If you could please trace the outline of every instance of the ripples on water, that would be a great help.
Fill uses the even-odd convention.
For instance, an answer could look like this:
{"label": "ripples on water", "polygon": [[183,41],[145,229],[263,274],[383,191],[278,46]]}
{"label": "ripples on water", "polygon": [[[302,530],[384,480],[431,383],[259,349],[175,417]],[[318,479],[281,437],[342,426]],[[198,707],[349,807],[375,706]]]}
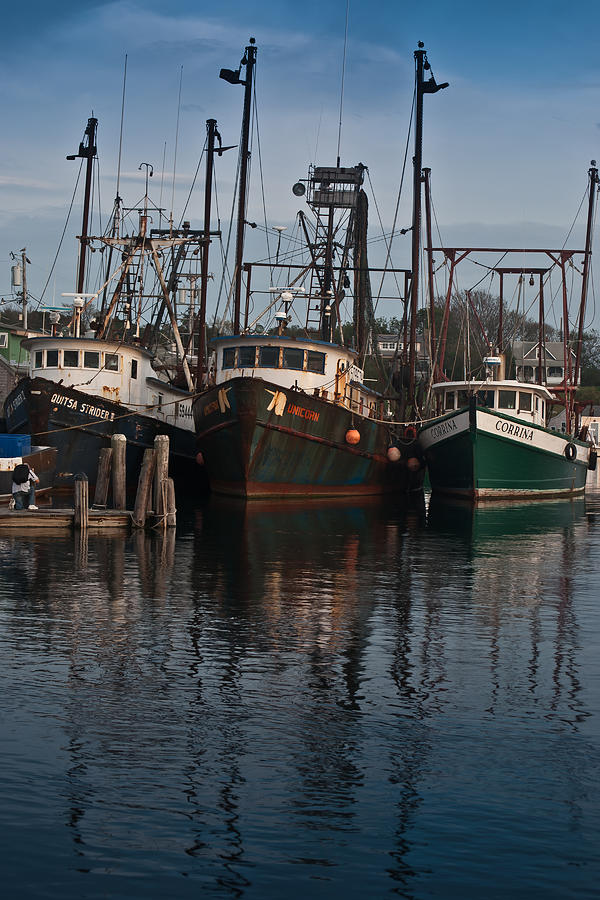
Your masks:
{"label": "ripples on water", "polygon": [[598,875],[599,626],[596,611],[600,546],[595,493],[588,500],[507,507],[412,506],[210,501],[197,510],[181,511],[176,535],[89,536],[0,535],[2,582],[0,589],[0,807],[3,882],[10,898],[191,897],[506,897],[597,897]]}

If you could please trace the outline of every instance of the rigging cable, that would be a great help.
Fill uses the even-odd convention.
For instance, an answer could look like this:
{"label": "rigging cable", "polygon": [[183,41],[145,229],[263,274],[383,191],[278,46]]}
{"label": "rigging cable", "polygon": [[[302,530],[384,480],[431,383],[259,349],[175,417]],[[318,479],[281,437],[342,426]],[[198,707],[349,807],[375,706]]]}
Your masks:
{"label": "rigging cable", "polygon": [[56,253],[47,279],[39,299],[39,303],[41,304],[53,273],[57,262],[65,235],[69,222],[70,216],[72,211],[77,190],[83,167],[83,158],[80,163],[80,166],[75,186],[68,211],[66,220]]}
{"label": "rigging cable", "polygon": [[176,170],[178,146],[180,114],[183,70],[183,66],[181,66],[180,75],[178,101],[176,123],[175,145],[174,152],[173,171],[172,186],[171,205],[169,221],[170,223],[170,228],[172,231],[173,220],[174,198],[175,188]]}
{"label": "rigging cable", "polygon": [[340,154],[341,140],[342,124],[343,108],[344,86],[345,77],[346,57],[348,30],[349,8],[349,0],[347,0],[346,5],[345,27],[343,53],[340,97],[339,120],[337,150],[337,166],[340,167]]}

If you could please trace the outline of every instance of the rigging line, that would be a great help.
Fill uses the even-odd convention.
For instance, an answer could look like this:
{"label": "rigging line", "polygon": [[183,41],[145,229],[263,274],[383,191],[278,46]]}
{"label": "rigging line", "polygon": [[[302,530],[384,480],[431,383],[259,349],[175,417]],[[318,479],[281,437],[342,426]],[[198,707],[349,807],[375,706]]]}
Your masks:
{"label": "rigging line", "polygon": [[166,157],[167,141],[164,142],[163,151],[162,165],[160,186],[159,201],[159,229],[161,225],[162,211],[162,201],[164,181],[165,171]]}
{"label": "rigging line", "polygon": [[[396,233],[396,227],[406,168],[411,133],[416,101],[416,85],[415,85],[410,116],[403,162],[399,187],[394,214],[390,239],[389,243],[385,240],[387,251],[386,258],[383,269],[387,269],[390,260],[393,238]],[[379,297],[383,288],[383,276],[377,294],[377,300],[375,304],[376,309]]]}
{"label": "rigging line", "polygon": [[[215,311],[213,319],[213,328],[217,321],[226,275],[229,275],[228,263],[233,226],[236,201],[240,174],[241,156],[238,154],[238,163],[232,199],[231,211],[227,235],[227,240],[224,248],[221,240],[221,253],[223,262],[219,287]],[[230,278],[230,285],[234,280]],[[219,219],[218,209],[217,207],[217,214]]]}
{"label": "rigging line", "polygon": [[207,150],[208,136],[206,136],[204,145],[199,158],[197,166],[190,188],[187,199],[182,212],[179,223],[179,228],[181,228],[196,182],[203,158],[206,151]]}
{"label": "rigging line", "polygon": [[119,196],[121,170],[122,144],[123,142],[124,115],[126,88],[127,66],[127,61],[128,57],[125,53],[123,80],[121,112],[119,142],[117,175],[116,195]]}
{"label": "rigging line", "polygon": [[181,99],[182,86],[183,66],[181,66],[180,73],[179,88],[177,112],[175,140],[173,170],[172,187],[170,217],[170,229],[172,229],[173,220],[174,198],[175,188],[176,170],[178,146]]}
{"label": "rigging line", "polygon": [[[367,176],[371,191],[380,226],[382,230],[382,235],[387,247],[387,241],[385,237],[381,215],[370,176],[370,172],[367,167]],[[387,273],[383,272],[381,275],[381,280],[375,303],[373,307],[374,314],[376,312],[378,303],[381,298],[381,293],[383,289],[383,281]],[[401,295],[401,289],[397,277],[397,273],[393,273],[394,281],[395,281],[399,296]],[[387,268],[387,260],[386,264],[383,268]]]}
{"label": "rigging line", "polygon": [[583,205],[588,195],[588,188],[587,185],[584,192],[578,209],[576,213],[568,233],[563,244],[561,249],[565,248],[566,244],[569,239],[577,220],[579,216]]}
{"label": "rigging line", "polygon": [[346,57],[348,31],[349,9],[349,4],[350,0],[347,0],[346,5],[345,27],[343,53],[341,80],[340,102],[339,113],[339,122],[337,148],[337,166],[340,167],[340,153],[343,111],[344,85],[345,79]]}
{"label": "rigging line", "polygon": [[79,171],[68,211],[66,220],[56,253],[46,282],[39,299],[39,303],[41,304],[53,273],[58,259],[69,222],[70,217],[73,207],[75,198],[83,167],[83,158],[80,163]]}
{"label": "rigging line", "polygon": [[[267,254],[270,259],[269,231],[267,225],[267,216],[265,194],[260,135],[258,120],[258,110],[256,94],[256,79],[254,79],[253,103],[254,109],[254,119],[257,145],[258,149],[259,171],[261,187],[261,194],[263,210],[265,234],[266,236]],[[273,279],[273,268],[270,266],[270,274],[271,282]]]}

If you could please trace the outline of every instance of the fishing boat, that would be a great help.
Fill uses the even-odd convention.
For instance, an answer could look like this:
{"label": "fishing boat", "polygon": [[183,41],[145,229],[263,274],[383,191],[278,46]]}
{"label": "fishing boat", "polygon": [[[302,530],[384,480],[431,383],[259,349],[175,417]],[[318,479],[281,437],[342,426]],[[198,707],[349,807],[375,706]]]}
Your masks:
{"label": "fishing boat", "polygon": [[[575,393],[580,380],[583,327],[591,251],[591,227],[598,184],[598,171],[593,160],[589,173],[588,225],[585,250],[520,250],[479,248],[479,252],[494,253],[504,260],[509,253],[544,255],[550,263],[544,266],[489,266],[489,272],[500,276],[499,327],[496,353],[487,337],[489,354],[483,359],[484,370],[457,382],[440,378],[432,386],[432,414],[419,429],[419,442],[426,460],[432,492],[479,500],[522,498],[548,498],[579,495],[584,492],[588,471],[596,468],[596,450],[580,425]],[[525,366],[516,366],[515,378],[507,378],[502,328],[504,305],[503,280],[512,274],[522,280],[527,272],[532,286],[536,284],[539,309],[538,339],[529,378]],[[544,289],[552,269],[559,269],[562,282],[563,348],[559,384],[552,384],[548,376],[544,313]],[[582,257],[581,274],[582,285],[575,332],[571,330],[567,297],[566,270],[580,253]],[[476,252],[477,248],[446,248],[442,251],[449,262],[450,273],[442,331],[446,327],[454,270],[456,263]],[[560,403],[565,409],[564,431],[549,427],[551,408]],[[441,361],[436,371],[441,377],[444,351],[441,335]]]}
{"label": "fishing boat", "polygon": [[[88,235],[92,161],[96,155],[96,119],[89,119],[78,155],[87,161],[86,187],[76,292],[62,296],[73,298],[68,329],[58,330],[59,314],[50,312],[53,333],[24,340],[23,346],[29,353],[29,371],[5,400],[5,415],[8,432],[30,432],[35,442],[57,448],[57,486],[72,484],[73,475],[83,472],[94,485],[100,449],[110,445],[112,434],[123,433],[127,440],[127,476],[136,479],[144,450],[152,446],[156,435],[165,434],[170,438],[170,467],[172,476],[185,478],[188,487],[201,483],[202,476],[197,465],[192,409],[193,381],[174,310],[174,297],[185,261],[202,247],[202,235],[184,223],[182,228],[149,230],[148,173],[145,195],[137,229],[124,235],[124,212],[118,192],[111,228],[102,237]],[[106,278],[100,289],[92,293],[84,292],[86,250],[107,251]],[[170,340],[176,349],[172,366],[165,355],[158,357],[152,346],[158,336],[164,337],[162,317],[168,317]],[[141,314],[147,307],[144,284],[151,278],[158,315],[142,324]]]}
{"label": "fishing boat", "polygon": [[[367,258],[367,197],[363,184],[366,166],[341,167],[339,153],[335,165],[310,167],[308,175],[291,189],[297,198],[306,195],[311,217],[298,213],[308,262],[287,261],[279,265],[279,241],[276,257],[267,263],[242,263],[246,186],[244,166],[247,159],[248,136],[242,129],[241,163],[232,332],[212,339],[212,357],[206,367],[205,389],[194,399],[193,408],[198,444],[213,491],[246,498],[359,496],[422,490],[423,463],[412,428],[398,427],[388,397],[368,387],[363,364],[372,340],[374,318]],[[283,267],[289,279],[258,316],[249,317],[253,271],[266,265],[272,274]],[[419,63],[417,78],[420,101],[416,134],[417,156],[420,161],[422,94],[440,89],[433,78],[423,83],[425,53],[422,43],[415,55]],[[412,271],[392,269],[396,279],[404,278],[404,308],[406,317],[408,296],[417,292],[418,249]],[[249,109],[255,51],[252,41],[240,66],[245,65],[245,109]],[[348,289],[353,288],[352,338],[345,341],[341,310]],[[415,199],[413,243],[419,246],[420,207]],[[414,396],[415,357],[411,351],[410,387]],[[415,346],[416,309],[410,323],[411,347]],[[245,278],[246,305],[242,322],[242,273]],[[233,73],[226,69],[226,80],[240,80],[240,69]],[[300,323],[292,332],[292,322]]]}

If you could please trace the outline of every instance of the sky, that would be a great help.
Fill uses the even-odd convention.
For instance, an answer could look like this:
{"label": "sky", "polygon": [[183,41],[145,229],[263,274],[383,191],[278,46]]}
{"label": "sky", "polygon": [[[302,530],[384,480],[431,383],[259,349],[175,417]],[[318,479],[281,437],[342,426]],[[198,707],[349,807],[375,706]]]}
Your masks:
{"label": "sky", "polygon": [[[501,5],[464,0],[411,4],[398,0],[323,0],[208,3],[204,0],[102,0],[41,2],[32,0],[24,8],[15,3],[3,10],[4,40],[0,64],[0,107],[3,125],[0,147],[0,297],[11,298],[10,253],[28,248],[28,287],[34,297],[40,297],[55,258],[71,202],[79,163],[65,158],[77,151],[89,115],[98,117],[99,182],[103,224],[115,196],[124,65],[128,57],[120,189],[126,205],[136,206],[144,192],[143,161],[154,165],[153,200],[177,215],[186,200],[205,139],[207,118],[215,118],[225,144],[238,144],[244,90],[218,79],[220,67],[236,68],[251,35],[258,48],[256,87],[260,149],[255,137],[248,218],[264,223],[262,176],[267,229],[292,224],[300,204],[290,188],[310,166],[336,163],[346,11],[348,16],[340,156],[343,165],[367,164],[373,193],[370,203],[372,236],[378,231],[377,210],[386,229],[391,228],[405,149],[414,83],[414,49],[423,40],[436,80],[450,82],[449,89],[425,97],[424,164],[432,169],[432,191],[437,223],[445,246],[562,246],[585,192],[590,159],[600,159],[600,47],[596,2],[582,0],[569,6],[550,0],[508,0]],[[82,198],[79,191],[45,300],[74,289]],[[235,150],[215,162],[221,225],[229,218],[237,158]],[[245,259],[265,257],[264,234],[258,229],[249,234]],[[202,227],[203,201],[199,187],[193,194],[186,215],[194,227]],[[393,265],[410,266],[410,236],[394,244]],[[398,224],[410,225],[410,190],[404,191]],[[593,296],[588,323],[598,327],[600,318]],[[583,245],[582,219],[569,245]],[[178,147],[173,190],[174,145]]]}

